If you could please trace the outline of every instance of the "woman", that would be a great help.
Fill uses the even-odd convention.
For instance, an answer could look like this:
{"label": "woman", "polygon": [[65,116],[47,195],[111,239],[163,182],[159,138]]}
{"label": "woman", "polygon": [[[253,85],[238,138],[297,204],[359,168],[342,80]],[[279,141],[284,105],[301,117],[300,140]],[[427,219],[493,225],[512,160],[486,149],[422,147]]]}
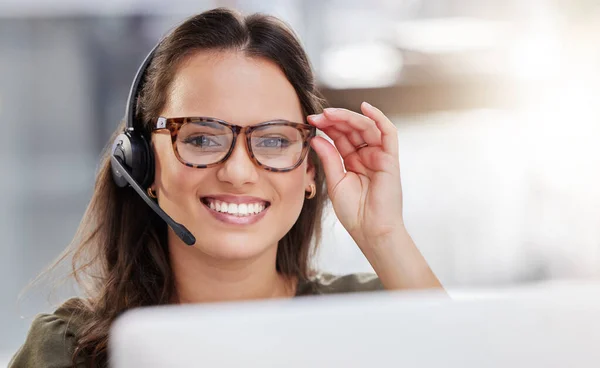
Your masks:
{"label": "woman", "polygon": [[[323,109],[306,54],[292,32],[283,23],[269,16],[253,15],[244,18],[226,9],[215,9],[186,20],[157,46],[139,91],[133,128],[150,142],[153,174],[144,189],[173,220],[181,224],[192,237],[178,236],[143,200],[143,192],[119,186],[119,169],[111,168],[111,158],[123,142],[119,137],[102,161],[92,199],[71,248],[75,278],[87,291],[86,298],[69,300],[52,315],[39,315],[34,321],[26,341],[12,360],[10,367],[106,366],[107,338],[111,323],[121,313],[132,308],[152,305],[292,297],[302,295],[369,290],[441,287],[404,227],[396,129],[381,111],[364,102],[361,114],[342,109]],[[311,241],[318,242],[322,212],[328,194],[339,219],[377,272],[377,277],[354,275],[339,277],[316,274],[309,269]],[[317,128],[329,136],[335,145],[315,134]]]}

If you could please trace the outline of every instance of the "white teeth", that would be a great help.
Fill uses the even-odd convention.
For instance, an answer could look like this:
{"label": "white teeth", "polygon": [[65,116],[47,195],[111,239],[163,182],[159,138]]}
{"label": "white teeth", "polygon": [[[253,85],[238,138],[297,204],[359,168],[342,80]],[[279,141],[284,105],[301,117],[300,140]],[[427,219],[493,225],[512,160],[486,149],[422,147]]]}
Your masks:
{"label": "white teeth", "polygon": [[247,216],[257,214],[263,211],[266,207],[264,203],[243,203],[239,204],[233,203],[228,203],[212,199],[208,199],[207,202],[208,206],[213,210],[223,213],[227,213],[231,215],[242,216],[240,217]]}
{"label": "white teeth", "polygon": [[226,211],[230,214],[237,214],[238,212],[238,205],[234,203],[231,203],[227,205],[228,211]]}

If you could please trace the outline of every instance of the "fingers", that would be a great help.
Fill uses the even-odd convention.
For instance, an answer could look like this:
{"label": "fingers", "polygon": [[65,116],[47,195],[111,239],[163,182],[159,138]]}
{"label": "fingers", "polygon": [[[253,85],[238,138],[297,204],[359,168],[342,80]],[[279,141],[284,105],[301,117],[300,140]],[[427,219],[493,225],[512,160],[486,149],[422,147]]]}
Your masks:
{"label": "fingers", "polygon": [[335,147],[325,139],[317,136],[311,140],[311,145],[319,157],[323,165],[323,169],[327,178],[326,182],[331,194],[337,185],[343,178],[345,174],[343,164],[339,154]]}
{"label": "fingers", "polygon": [[[350,155],[357,152],[356,147],[363,142],[360,136],[358,138],[354,137],[350,134],[345,133],[338,130],[334,127],[329,127],[322,130],[328,137],[332,139],[339,153],[344,160],[348,159]],[[356,138],[357,139],[362,141],[359,143],[355,142]]]}
{"label": "fingers", "polygon": [[355,149],[360,146],[364,144],[366,142],[365,139],[363,139],[360,133],[356,131],[351,131],[347,136],[348,139]]}
{"label": "fingers", "polygon": [[381,146],[381,133],[373,120],[366,116],[346,109],[329,108],[324,110],[323,114],[313,115],[309,116],[309,121],[322,130],[328,127],[334,127],[338,130],[349,135],[349,140],[356,145],[359,145],[366,142],[370,146]]}
{"label": "fingers", "polygon": [[394,156],[398,156],[398,142],[397,129],[391,121],[380,110],[364,101],[361,105],[361,110],[364,115],[372,119],[376,125],[381,134],[382,145],[384,151],[393,155]]}
{"label": "fingers", "polygon": [[341,155],[345,158],[352,153],[357,151],[355,148],[366,142],[370,147],[381,147],[384,152],[397,156],[398,154],[398,143],[397,130],[393,123],[378,109],[365,102],[361,106],[362,114],[357,113],[349,110],[337,108],[326,108],[322,114],[312,115],[308,117],[308,121],[332,138]]}

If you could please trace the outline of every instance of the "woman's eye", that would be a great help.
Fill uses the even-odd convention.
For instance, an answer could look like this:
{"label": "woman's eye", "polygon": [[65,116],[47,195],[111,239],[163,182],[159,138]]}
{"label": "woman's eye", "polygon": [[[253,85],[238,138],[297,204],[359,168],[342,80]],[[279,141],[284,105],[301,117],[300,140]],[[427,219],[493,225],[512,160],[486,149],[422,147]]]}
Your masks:
{"label": "woman's eye", "polygon": [[291,142],[287,139],[282,137],[267,137],[261,139],[257,146],[259,147],[268,148],[285,148],[289,146]]}
{"label": "woman's eye", "polygon": [[195,146],[204,148],[205,147],[210,147],[219,146],[219,143],[212,139],[208,136],[202,135],[198,136],[191,137],[185,140],[185,143],[191,144]]}

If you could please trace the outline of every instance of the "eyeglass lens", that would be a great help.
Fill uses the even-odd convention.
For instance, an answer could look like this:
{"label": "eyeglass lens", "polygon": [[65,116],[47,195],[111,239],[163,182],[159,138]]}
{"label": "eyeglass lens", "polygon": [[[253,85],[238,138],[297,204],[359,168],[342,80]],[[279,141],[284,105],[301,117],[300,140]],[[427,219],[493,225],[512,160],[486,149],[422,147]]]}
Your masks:
{"label": "eyeglass lens", "polygon": [[[178,132],[176,144],[179,155],[186,162],[197,165],[207,165],[218,162],[224,158],[230,150],[233,142],[233,132],[229,127],[216,122],[203,122],[192,122],[184,124]],[[294,166],[301,159],[304,138],[302,130],[283,124],[272,124],[263,126],[253,130],[250,134],[251,151],[258,162],[263,165],[278,169],[284,169]]]}

